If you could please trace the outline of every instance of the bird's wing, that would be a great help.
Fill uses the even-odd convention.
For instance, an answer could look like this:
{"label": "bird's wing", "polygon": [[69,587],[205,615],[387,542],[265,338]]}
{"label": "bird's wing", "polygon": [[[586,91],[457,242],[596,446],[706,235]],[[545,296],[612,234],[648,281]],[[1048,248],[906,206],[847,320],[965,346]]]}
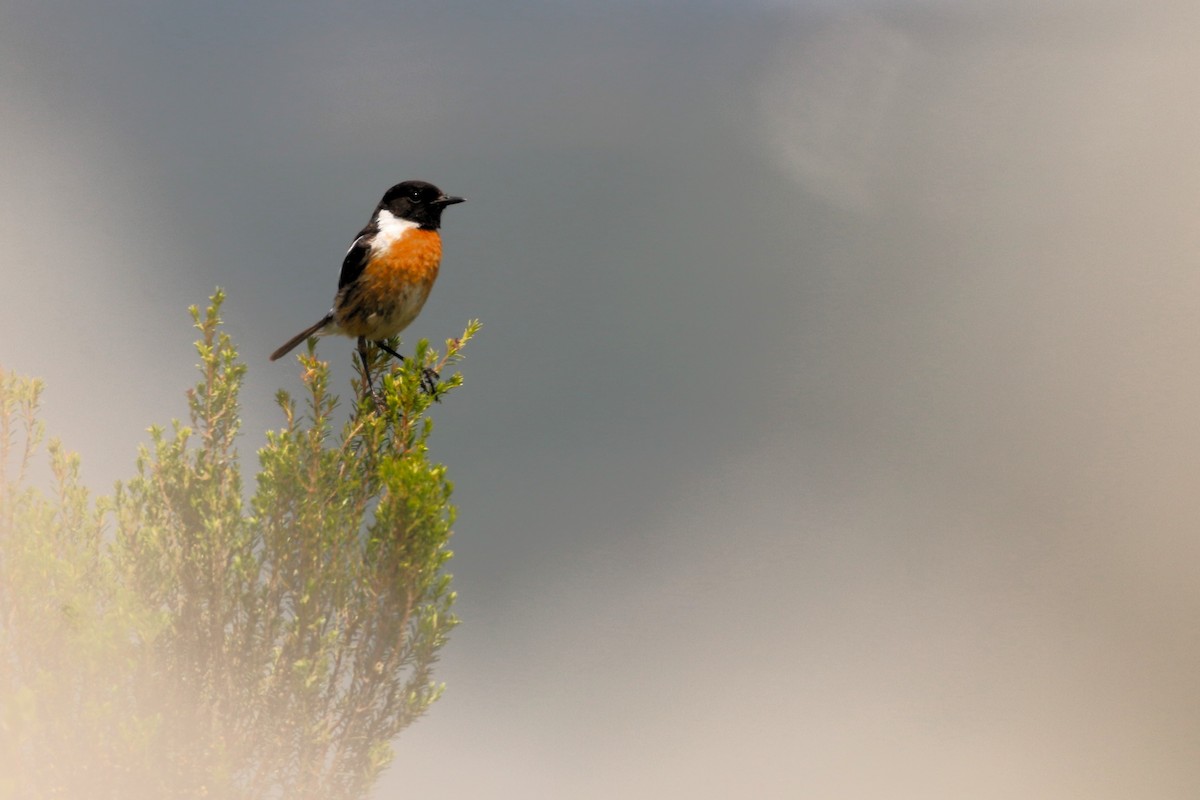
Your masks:
{"label": "bird's wing", "polygon": [[369,258],[370,250],[369,243],[371,227],[369,226],[361,231],[349,248],[344,258],[339,278],[338,287],[339,291],[357,279],[365,268]]}

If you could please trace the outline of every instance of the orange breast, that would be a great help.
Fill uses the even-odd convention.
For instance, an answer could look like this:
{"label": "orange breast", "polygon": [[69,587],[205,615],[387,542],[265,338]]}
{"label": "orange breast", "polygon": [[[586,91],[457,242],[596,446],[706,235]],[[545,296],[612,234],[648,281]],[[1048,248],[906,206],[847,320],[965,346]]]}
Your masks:
{"label": "orange breast", "polygon": [[436,279],[441,259],[441,242],[439,234],[434,230],[410,229],[391,245],[387,252],[372,258],[359,279],[366,281],[372,294],[394,294],[413,285],[430,284]]}
{"label": "orange breast", "polygon": [[375,254],[344,298],[346,304],[335,310],[338,327],[351,336],[364,336],[370,339],[382,339],[398,334],[417,316],[428,296],[439,270],[441,255],[441,241],[437,231],[414,229],[407,231],[390,245],[386,253]]}

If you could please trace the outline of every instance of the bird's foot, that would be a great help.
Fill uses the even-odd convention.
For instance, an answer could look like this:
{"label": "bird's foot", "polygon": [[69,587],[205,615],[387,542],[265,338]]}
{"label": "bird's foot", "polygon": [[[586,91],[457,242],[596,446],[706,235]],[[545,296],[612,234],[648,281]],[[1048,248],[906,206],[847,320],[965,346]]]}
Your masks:
{"label": "bird's foot", "polygon": [[437,383],[440,378],[440,374],[435,370],[428,367],[422,368],[421,379],[421,387],[424,392],[432,397],[435,402],[440,402],[440,394],[437,387]]}

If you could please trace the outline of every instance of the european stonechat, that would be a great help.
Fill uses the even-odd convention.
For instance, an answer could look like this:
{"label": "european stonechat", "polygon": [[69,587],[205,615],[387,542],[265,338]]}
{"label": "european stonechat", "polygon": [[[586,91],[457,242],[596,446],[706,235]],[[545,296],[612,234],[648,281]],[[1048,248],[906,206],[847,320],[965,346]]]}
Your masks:
{"label": "european stonechat", "polygon": [[270,356],[271,362],[279,359],[309,337],[335,334],[355,337],[369,390],[372,383],[366,346],[369,340],[400,361],[404,358],[384,341],[400,333],[416,318],[428,297],[439,271],[441,256],[440,222],[445,206],[463,202],[464,198],[447,195],[430,183],[411,179],[395,185],[386,192],[375,209],[369,222],[357,235],[344,258],[332,309],[321,319],[286,342]]}

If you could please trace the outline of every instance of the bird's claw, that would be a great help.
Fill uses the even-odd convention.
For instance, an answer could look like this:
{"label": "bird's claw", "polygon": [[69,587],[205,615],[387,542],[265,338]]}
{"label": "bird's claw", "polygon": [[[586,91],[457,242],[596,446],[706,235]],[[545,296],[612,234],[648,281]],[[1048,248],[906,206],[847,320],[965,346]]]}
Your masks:
{"label": "bird's claw", "polygon": [[433,398],[435,402],[440,402],[440,395],[437,389],[437,382],[440,378],[440,374],[435,370],[428,367],[423,367],[421,375],[421,386],[422,390]]}

